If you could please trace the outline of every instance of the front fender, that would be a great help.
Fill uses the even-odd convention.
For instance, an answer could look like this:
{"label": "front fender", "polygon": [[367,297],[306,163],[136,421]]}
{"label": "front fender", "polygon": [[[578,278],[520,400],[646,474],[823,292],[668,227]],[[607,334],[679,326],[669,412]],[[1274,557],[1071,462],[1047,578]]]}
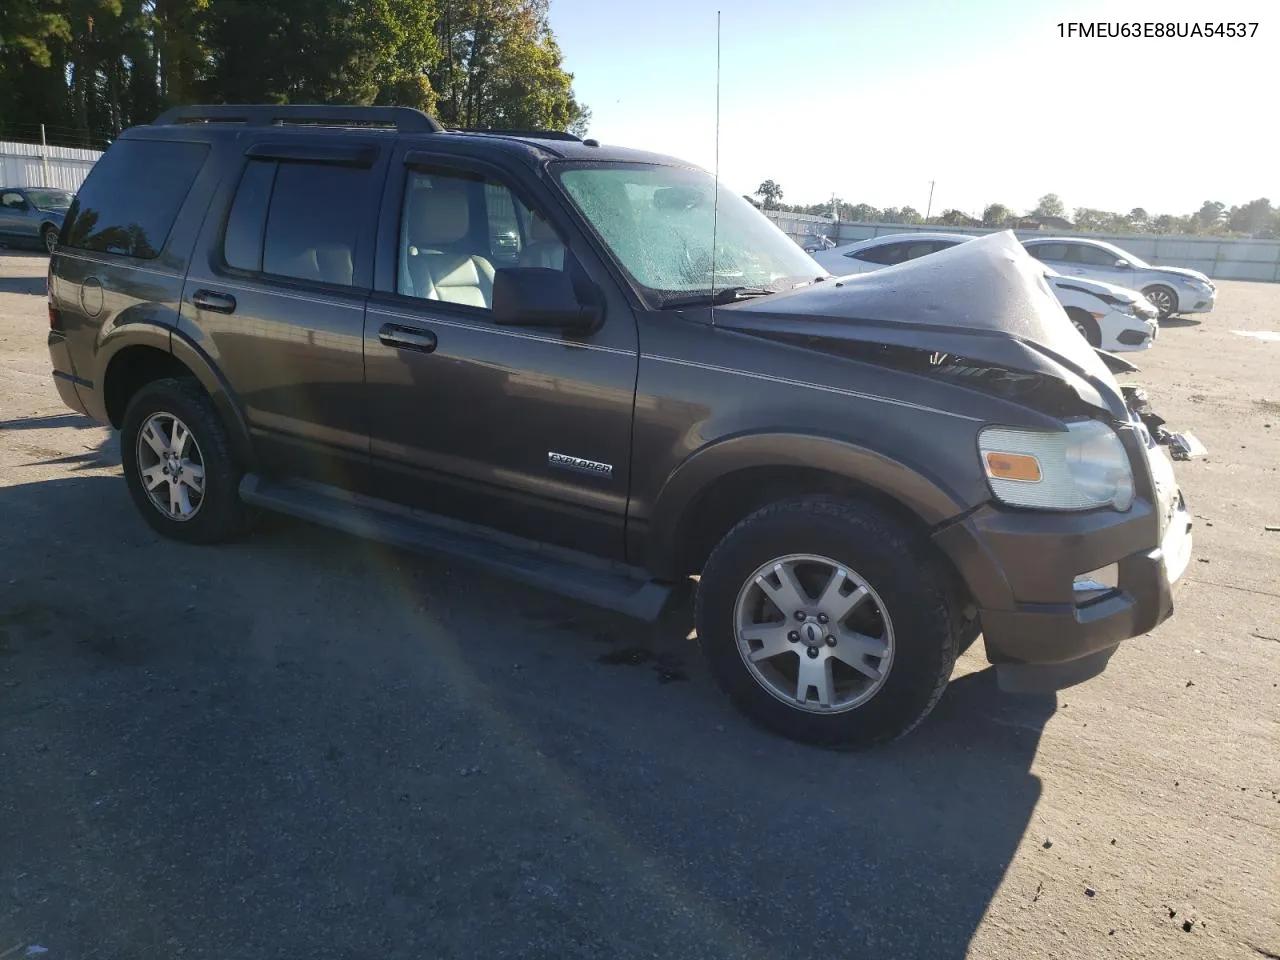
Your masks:
{"label": "front fender", "polygon": [[649,565],[660,577],[677,568],[681,529],[702,497],[716,482],[735,473],[760,468],[794,467],[821,471],[874,489],[903,505],[931,528],[964,512],[970,505],[942,480],[868,448],[828,437],[786,433],[754,433],[728,437],[698,449],[674,469],[658,493],[650,525]]}

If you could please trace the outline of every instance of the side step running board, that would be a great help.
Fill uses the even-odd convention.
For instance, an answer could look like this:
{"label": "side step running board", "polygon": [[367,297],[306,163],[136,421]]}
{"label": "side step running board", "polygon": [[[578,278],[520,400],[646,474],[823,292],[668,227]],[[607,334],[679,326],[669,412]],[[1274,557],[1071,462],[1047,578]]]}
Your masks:
{"label": "side step running board", "polygon": [[445,554],[541,589],[649,621],[658,619],[672,596],[673,586],[644,578],[641,572],[580,554],[540,544],[333,488],[307,482],[277,482],[247,473],[239,486],[240,498],[247,503],[405,549]]}

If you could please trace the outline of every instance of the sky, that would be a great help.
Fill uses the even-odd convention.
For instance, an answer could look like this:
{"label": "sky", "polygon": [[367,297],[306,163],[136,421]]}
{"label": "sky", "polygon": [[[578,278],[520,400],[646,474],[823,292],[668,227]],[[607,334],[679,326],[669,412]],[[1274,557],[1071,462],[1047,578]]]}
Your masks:
{"label": "sky", "polygon": [[[933,213],[954,207],[976,216],[991,201],[1028,211],[1044,193],[1057,193],[1066,206],[1186,214],[1208,199],[1238,205],[1263,195],[1280,204],[1280,113],[1275,105],[1280,65],[1280,6],[1272,0],[1131,0],[1122,4],[1097,0],[804,0],[551,0],[550,17],[578,98],[592,110],[590,135],[602,141],[675,155],[711,170],[716,163],[716,11],[721,9],[720,175],[738,193],[752,193],[767,178],[782,185],[785,203],[814,203],[838,197],[879,207],[911,205],[924,212],[934,180]],[[1259,22],[1256,36],[1239,39],[1087,39],[1059,36],[1059,22],[1119,20],[1131,22]]]}

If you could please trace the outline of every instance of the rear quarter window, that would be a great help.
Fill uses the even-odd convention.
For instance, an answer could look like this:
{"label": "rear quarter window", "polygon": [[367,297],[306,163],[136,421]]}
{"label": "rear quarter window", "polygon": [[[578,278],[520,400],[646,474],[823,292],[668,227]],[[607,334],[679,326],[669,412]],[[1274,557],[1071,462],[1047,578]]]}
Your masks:
{"label": "rear quarter window", "polygon": [[208,144],[149,140],[122,140],[116,142],[94,166],[71,206],[59,243],[64,247],[153,260],[163,248],[181,207],[209,152]]}

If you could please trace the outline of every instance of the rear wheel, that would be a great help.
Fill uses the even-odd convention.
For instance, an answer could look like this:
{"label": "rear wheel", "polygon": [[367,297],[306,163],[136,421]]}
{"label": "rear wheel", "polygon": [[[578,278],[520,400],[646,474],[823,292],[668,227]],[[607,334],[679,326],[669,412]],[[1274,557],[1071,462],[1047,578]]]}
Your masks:
{"label": "rear wheel", "polygon": [[1072,324],[1091,346],[1098,348],[1101,344],[1100,330],[1095,318],[1085,311],[1077,308],[1069,308],[1067,312]]}
{"label": "rear wheel", "polygon": [[57,228],[51,225],[47,225],[42,229],[41,236],[42,242],[47,253],[52,254],[55,252],[58,240],[58,232]]}
{"label": "rear wheel", "polygon": [[209,398],[195,381],[186,379],[162,379],[143,386],[127,405],[121,428],[121,452],[123,469],[130,493],[149,525],[166,536],[192,543],[211,543],[232,539],[246,530],[253,513],[239,500],[238,489],[243,472],[233,453],[229,436]]}
{"label": "rear wheel", "polygon": [[714,677],[733,702],[754,721],[787,737],[824,746],[861,747],[891,740],[909,731],[930,712],[948,681],[957,652],[957,639],[941,572],[929,547],[890,517],[858,502],[815,498],[783,502],[763,508],[739,523],[714,550],[700,577],[696,608],[698,640]]}
{"label": "rear wheel", "polygon": [[1170,288],[1160,285],[1155,285],[1142,290],[1143,295],[1148,299],[1157,310],[1161,321],[1171,316],[1177,311],[1178,301],[1176,293]]}

